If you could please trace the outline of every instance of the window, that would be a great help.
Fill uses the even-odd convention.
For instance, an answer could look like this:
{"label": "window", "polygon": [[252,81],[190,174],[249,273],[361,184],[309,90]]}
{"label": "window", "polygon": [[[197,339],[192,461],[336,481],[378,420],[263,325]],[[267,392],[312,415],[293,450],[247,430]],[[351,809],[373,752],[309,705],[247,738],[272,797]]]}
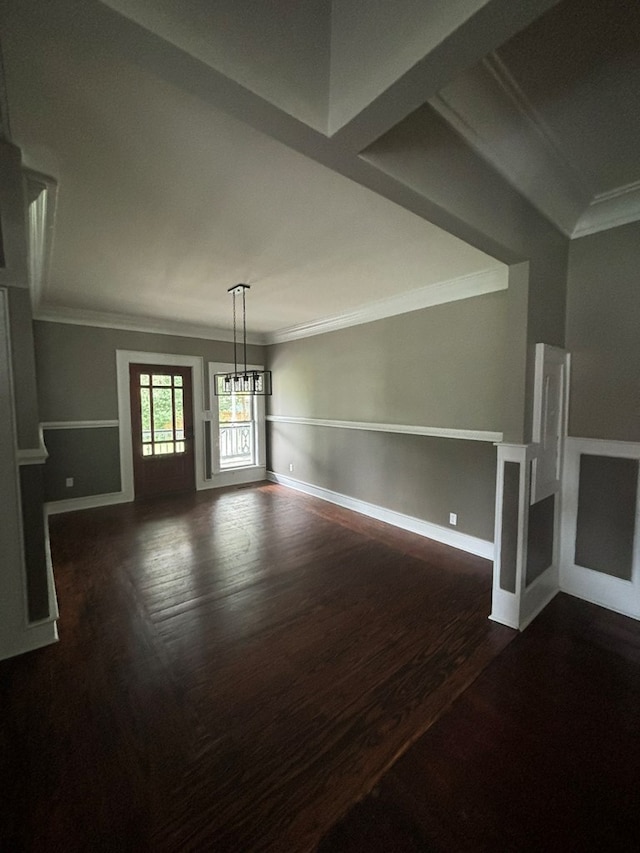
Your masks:
{"label": "window", "polygon": [[255,398],[251,396],[233,394],[229,396],[214,397],[218,404],[219,458],[219,465],[221,470],[225,470],[256,465],[256,447]]}
{"label": "window", "polygon": [[142,373],[139,380],[140,390],[140,408],[142,439],[142,456],[154,456],[172,454],[181,454],[185,452],[184,403],[183,376],[177,375]]}
{"label": "window", "polygon": [[[233,365],[218,363],[209,365],[210,377],[211,460],[212,478],[222,484],[231,484],[235,482],[247,482],[264,477],[264,471],[255,471],[265,467],[265,397],[237,394],[215,396],[213,385],[215,374],[222,374],[234,369]],[[247,365],[248,369],[263,370],[261,366]]]}

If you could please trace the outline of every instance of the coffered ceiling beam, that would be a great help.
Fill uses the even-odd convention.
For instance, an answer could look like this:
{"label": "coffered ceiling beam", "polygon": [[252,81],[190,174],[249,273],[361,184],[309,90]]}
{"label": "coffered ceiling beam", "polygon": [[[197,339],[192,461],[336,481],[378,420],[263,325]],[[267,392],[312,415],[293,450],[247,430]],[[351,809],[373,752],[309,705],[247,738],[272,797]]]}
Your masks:
{"label": "coffered ceiling beam", "polygon": [[[440,4],[417,4],[403,0],[396,14],[402,15],[402,5],[414,7],[415,27],[422,31],[422,56],[404,69],[395,64],[397,77],[391,80],[387,73],[383,89],[376,93],[366,81],[372,78],[381,83],[385,77],[376,72],[376,61],[384,65],[394,46],[386,43],[384,34],[365,58],[368,65],[362,62],[358,73],[348,64],[342,69],[338,50],[339,32],[334,31],[332,38],[332,82],[330,96],[329,126],[331,138],[344,147],[357,154],[427,101],[448,83],[558,3],[558,0],[479,0]],[[351,49],[358,54],[358,29],[356,25]]]}

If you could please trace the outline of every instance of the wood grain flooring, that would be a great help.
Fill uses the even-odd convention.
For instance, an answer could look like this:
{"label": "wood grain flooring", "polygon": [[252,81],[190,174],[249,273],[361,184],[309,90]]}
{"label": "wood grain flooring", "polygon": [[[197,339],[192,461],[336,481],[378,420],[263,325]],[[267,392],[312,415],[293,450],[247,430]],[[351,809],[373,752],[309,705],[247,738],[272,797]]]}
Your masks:
{"label": "wood grain flooring", "polygon": [[561,594],[477,679],[387,773],[372,796],[360,803],[324,840],[318,853],[473,853],[499,851],[514,853],[602,853],[626,853],[640,849],[640,623]]}
{"label": "wood grain flooring", "polygon": [[257,487],[163,499],[51,517],[50,532],[60,608],[59,644],[0,664],[0,744],[4,790],[0,803],[1,850],[20,851],[288,851],[313,850],[327,830],[370,790],[408,745],[423,733],[513,637],[515,632],[489,622],[491,566],[485,561],[271,484]]}

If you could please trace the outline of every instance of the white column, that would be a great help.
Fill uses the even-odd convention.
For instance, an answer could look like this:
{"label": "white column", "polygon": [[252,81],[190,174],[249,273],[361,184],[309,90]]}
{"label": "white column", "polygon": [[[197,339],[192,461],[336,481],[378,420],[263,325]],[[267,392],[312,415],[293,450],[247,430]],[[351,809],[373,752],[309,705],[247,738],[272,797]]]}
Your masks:
{"label": "white column", "polygon": [[0,525],[0,659],[16,654],[20,637],[27,624],[24,560],[22,537],[14,404],[12,381],[8,313],[8,301],[6,289],[0,289],[0,484],[0,514],[2,521]]}
{"label": "white column", "polygon": [[539,444],[497,444],[498,457],[497,466],[495,531],[495,547],[491,619],[516,629],[523,630],[558,592],[559,532],[559,500],[556,500],[553,558],[552,564],[528,585],[527,578],[529,511],[531,500],[531,464],[538,452]]}
{"label": "white column", "polygon": [[12,375],[8,301],[6,289],[0,287],[0,659],[7,658],[56,641],[57,635],[55,619],[33,624],[28,621],[27,597],[22,524],[22,517]]}

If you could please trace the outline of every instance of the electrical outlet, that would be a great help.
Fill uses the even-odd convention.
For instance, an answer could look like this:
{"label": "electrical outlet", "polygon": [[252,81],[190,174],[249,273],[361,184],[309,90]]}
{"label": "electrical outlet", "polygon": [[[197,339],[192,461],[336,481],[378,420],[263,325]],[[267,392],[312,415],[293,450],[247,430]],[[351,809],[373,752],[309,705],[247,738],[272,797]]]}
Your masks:
{"label": "electrical outlet", "polygon": [[294,470],[294,465],[295,464],[291,463],[289,465],[289,472],[293,472]]}
{"label": "electrical outlet", "polygon": [[65,487],[70,488],[74,486],[74,478],[72,477],[67,477],[65,481]]}
{"label": "electrical outlet", "polygon": [[449,524],[453,526],[457,526],[457,514],[455,513],[450,512],[449,515]]}

